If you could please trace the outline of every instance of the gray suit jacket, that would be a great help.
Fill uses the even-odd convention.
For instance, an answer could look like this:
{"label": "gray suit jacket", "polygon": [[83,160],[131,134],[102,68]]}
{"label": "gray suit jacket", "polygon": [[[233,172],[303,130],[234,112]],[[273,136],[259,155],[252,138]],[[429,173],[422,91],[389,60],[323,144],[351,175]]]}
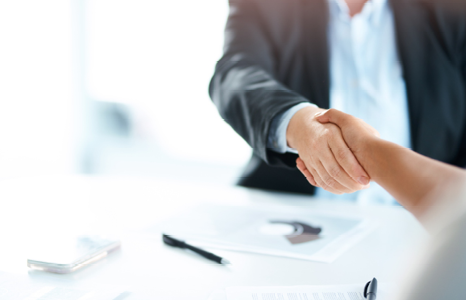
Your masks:
{"label": "gray suit jacket", "polygon": [[[209,87],[209,93],[220,114],[253,148],[253,156],[240,181],[239,185],[267,189],[312,194],[314,190],[295,167],[296,155],[275,153],[266,147],[269,127],[273,118],[278,114],[301,102],[309,101],[323,108],[329,108],[329,55],[327,38],[328,12],[327,0],[230,0],[230,12],[226,26],[224,54],[218,63]],[[413,150],[435,159],[462,167],[466,166],[466,0],[390,0],[394,12],[398,49],[407,88],[411,133]]]}

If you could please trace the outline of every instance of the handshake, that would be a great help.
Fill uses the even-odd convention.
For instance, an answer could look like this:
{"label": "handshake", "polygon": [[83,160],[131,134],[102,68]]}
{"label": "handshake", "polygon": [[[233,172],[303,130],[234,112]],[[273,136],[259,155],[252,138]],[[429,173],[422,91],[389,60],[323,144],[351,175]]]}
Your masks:
{"label": "handshake", "polygon": [[371,142],[375,139],[380,139],[377,131],[361,120],[337,110],[331,109],[327,111],[313,107],[307,107],[297,112],[290,121],[287,131],[287,144],[298,151],[297,167],[303,174],[311,185],[322,188],[335,194],[352,193],[356,191],[368,188],[372,177],[368,174],[368,159]]}

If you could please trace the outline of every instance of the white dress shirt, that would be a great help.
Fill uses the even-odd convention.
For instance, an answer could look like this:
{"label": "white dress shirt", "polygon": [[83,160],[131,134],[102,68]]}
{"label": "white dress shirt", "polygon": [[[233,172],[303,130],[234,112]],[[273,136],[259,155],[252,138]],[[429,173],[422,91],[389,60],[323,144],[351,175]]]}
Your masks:
{"label": "white dress shirt", "polygon": [[[330,48],[330,107],[345,112],[361,119],[378,130],[382,138],[408,148],[410,147],[410,133],[408,107],[405,82],[402,76],[402,69],[397,52],[395,27],[393,14],[388,0],[368,0],[360,13],[351,18],[347,4],[344,0],[329,0],[330,22],[328,28],[328,37]],[[286,131],[289,121],[297,111],[312,104],[308,103],[302,103],[293,107],[273,120],[268,138],[268,147],[279,153],[297,152],[287,146],[286,137]],[[320,197],[357,200],[364,203],[396,203],[394,199],[377,184],[371,182],[371,188],[351,194],[338,196],[317,187],[316,196]]]}

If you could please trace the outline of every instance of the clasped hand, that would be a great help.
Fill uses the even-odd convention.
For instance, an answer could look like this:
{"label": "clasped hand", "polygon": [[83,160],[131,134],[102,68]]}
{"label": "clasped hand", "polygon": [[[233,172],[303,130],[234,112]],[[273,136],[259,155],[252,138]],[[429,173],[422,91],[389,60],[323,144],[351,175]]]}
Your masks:
{"label": "clasped hand", "polygon": [[358,119],[333,109],[327,111],[309,106],[297,112],[290,121],[287,131],[287,141],[290,147],[297,149],[299,156],[297,163],[298,168],[312,185],[319,187],[336,194],[351,193],[359,190],[368,188],[370,183],[370,177],[364,169],[358,160],[357,155],[361,146],[361,141],[367,136],[378,136],[377,131],[365,123]]}

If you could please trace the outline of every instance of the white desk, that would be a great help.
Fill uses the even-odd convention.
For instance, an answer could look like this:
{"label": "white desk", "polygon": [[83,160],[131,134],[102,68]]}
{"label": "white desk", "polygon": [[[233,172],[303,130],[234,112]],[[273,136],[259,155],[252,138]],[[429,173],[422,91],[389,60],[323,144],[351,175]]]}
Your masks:
{"label": "white desk", "polygon": [[[93,178],[76,177],[60,179],[54,178],[0,181],[0,271],[27,274],[34,280],[75,287],[94,285],[125,285],[131,293],[126,299],[207,299],[211,292],[228,286],[249,285],[307,285],[364,283],[372,277],[377,277],[379,281],[393,281],[397,269],[403,261],[402,255],[411,249],[413,242],[425,238],[425,232],[412,216],[401,207],[359,206],[353,204],[314,200],[310,197],[254,191],[232,187],[211,187],[151,179]],[[228,267],[217,265],[190,253],[163,245],[160,236],[151,236],[142,230],[174,214],[178,211],[204,202],[299,206],[345,212],[360,216],[375,218],[382,224],[378,229],[331,264],[268,256],[219,250],[212,251],[229,259],[233,264]],[[59,275],[27,270],[26,263],[28,241],[44,232],[91,232],[95,230],[116,232],[122,237],[122,249],[98,263],[73,274]]]}

